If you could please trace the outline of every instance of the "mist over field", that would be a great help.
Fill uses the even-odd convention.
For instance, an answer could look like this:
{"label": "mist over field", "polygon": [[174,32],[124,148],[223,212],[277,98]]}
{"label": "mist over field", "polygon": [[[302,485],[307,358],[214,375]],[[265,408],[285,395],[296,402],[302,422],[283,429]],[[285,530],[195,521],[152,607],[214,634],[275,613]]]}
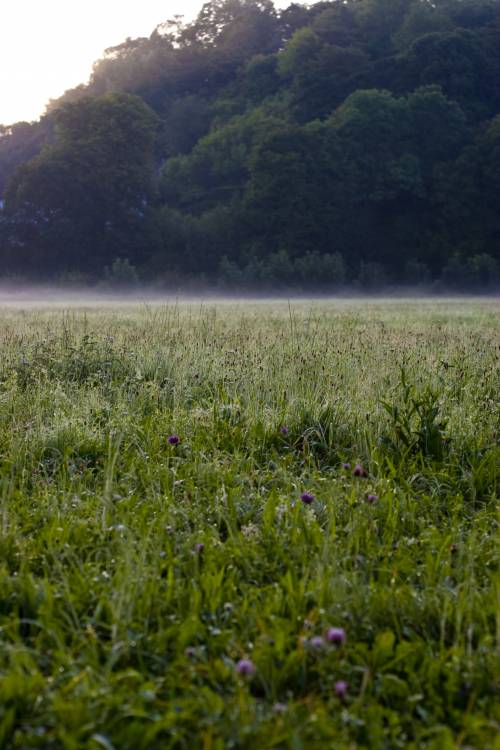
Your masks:
{"label": "mist over field", "polygon": [[308,305],[315,306],[328,303],[339,308],[364,306],[419,303],[423,306],[435,307],[439,305],[459,308],[472,302],[494,304],[500,302],[500,289],[494,293],[477,295],[477,293],[457,293],[452,290],[442,290],[432,293],[424,289],[381,289],[368,294],[358,290],[345,290],[331,294],[301,294],[294,290],[280,290],[274,293],[270,290],[259,294],[252,290],[227,290],[223,293],[218,289],[196,290],[189,292],[179,290],[163,291],[148,287],[129,290],[94,290],[83,287],[79,289],[58,287],[23,286],[17,288],[0,287],[0,310],[25,310],[52,309],[61,311],[73,309],[78,310],[90,308],[96,309],[153,307],[157,308],[180,305],[201,306],[233,306],[242,308],[253,305],[269,306],[298,305]]}

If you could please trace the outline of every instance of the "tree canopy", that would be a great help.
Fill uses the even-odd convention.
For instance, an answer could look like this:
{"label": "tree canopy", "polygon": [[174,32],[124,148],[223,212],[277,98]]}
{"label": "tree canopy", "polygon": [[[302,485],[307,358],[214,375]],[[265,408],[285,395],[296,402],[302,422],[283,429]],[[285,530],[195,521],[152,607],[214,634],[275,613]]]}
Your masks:
{"label": "tree canopy", "polygon": [[147,38],[127,39],[95,63],[89,81],[50,103],[38,122],[0,127],[0,188],[5,205],[0,217],[0,239],[5,271],[52,277],[73,271],[98,279],[118,258],[136,268],[143,279],[203,277],[214,280],[308,284],[348,280],[429,281],[496,283],[500,258],[500,226],[497,206],[500,184],[500,1],[489,0],[331,0],[277,10],[269,0],[213,0],[204,4],[196,20],[186,23],[179,17],[160,23]]}

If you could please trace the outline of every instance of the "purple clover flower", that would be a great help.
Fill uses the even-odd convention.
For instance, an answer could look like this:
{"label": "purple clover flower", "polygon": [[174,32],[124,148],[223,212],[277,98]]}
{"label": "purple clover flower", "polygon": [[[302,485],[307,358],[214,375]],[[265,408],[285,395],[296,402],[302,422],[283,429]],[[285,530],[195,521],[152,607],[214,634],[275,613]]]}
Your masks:
{"label": "purple clover flower", "polygon": [[198,554],[202,554],[204,551],[205,547],[204,543],[197,543],[195,546],[195,550]]}
{"label": "purple clover flower", "polygon": [[345,462],[342,464],[342,468],[347,471],[350,470],[351,466],[351,464],[347,462]]}
{"label": "purple clover flower", "polygon": [[287,436],[289,433],[289,429],[287,426],[283,425],[282,427],[281,425],[280,431],[283,436]]}
{"label": "purple clover flower", "polygon": [[323,637],[318,635],[319,636],[313,636],[310,640],[309,642],[311,647],[317,650],[321,650],[324,646],[325,642]]}
{"label": "purple clover flower", "polygon": [[356,477],[360,477],[365,478],[368,476],[366,471],[361,464],[356,464],[352,474]]}
{"label": "purple clover flower", "polygon": [[346,642],[346,633],[344,628],[338,627],[330,627],[327,632],[326,637],[329,643],[337,645],[344,645]]}
{"label": "purple clover flower", "polygon": [[247,659],[240,659],[237,663],[235,668],[238,675],[244,677],[253,677],[256,672],[256,668],[254,664],[251,660]]}
{"label": "purple clover flower", "polygon": [[368,494],[366,498],[366,501],[371,504],[372,504],[378,501],[378,496],[374,494]]}
{"label": "purple clover flower", "polygon": [[177,446],[180,442],[180,438],[176,435],[171,435],[168,439],[168,443],[172,446]]}
{"label": "purple clover flower", "polygon": [[301,500],[305,505],[309,505],[313,503],[315,499],[315,497],[312,493],[306,492],[305,492],[301,494]]}
{"label": "purple clover flower", "polygon": [[335,682],[334,688],[334,692],[336,696],[342,700],[346,698],[348,687],[347,683],[342,680]]}

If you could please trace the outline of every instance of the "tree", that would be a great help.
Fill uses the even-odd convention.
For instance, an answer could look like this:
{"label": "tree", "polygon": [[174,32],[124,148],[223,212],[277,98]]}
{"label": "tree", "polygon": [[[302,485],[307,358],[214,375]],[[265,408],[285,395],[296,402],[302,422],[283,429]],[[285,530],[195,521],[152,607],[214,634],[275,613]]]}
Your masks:
{"label": "tree", "polygon": [[269,249],[285,247],[293,257],[313,250],[327,252],[336,248],[335,242],[340,240],[338,225],[343,203],[343,162],[340,142],[331,128],[318,123],[303,127],[284,126],[263,140],[256,149],[252,158],[250,179],[245,196],[246,222],[254,242],[262,248]]}
{"label": "tree", "polygon": [[450,31],[453,26],[452,21],[440,5],[426,1],[419,0],[411,4],[406,14],[400,27],[393,35],[392,39],[394,46],[398,49],[403,50],[411,46],[415,40],[430,33]]}
{"label": "tree", "polygon": [[65,106],[55,113],[57,144],[45,148],[40,155],[20,168],[11,180],[5,195],[5,210],[11,226],[13,242],[28,265],[44,268],[45,272],[77,268],[97,272],[116,257],[124,255],[134,261],[142,256],[147,246],[148,215],[154,191],[154,168],[153,153],[157,124],[157,117],[139,98],[126,94],[113,94],[93,99],[85,99]]}
{"label": "tree", "polygon": [[408,91],[423,85],[439,85],[447,96],[456,101],[476,119],[483,119],[498,111],[500,107],[500,90],[498,84],[500,73],[500,31],[488,30],[475,32],[466,30],[454,30],[449,32],[427,34],[416,41],[407,53],[399,58],[395,64],[399,67],[399,81],[397,85]]}
{"label": "tree", "polygon": [[401,26],[412,0],[363,0],[353,4],[354,16],[367,49],[371,55],[383,56],[390,53],[394,50],[393,37]]}
{"label": "tree", "polygon": [[181,37],[182,42],[192,44],[200,44],[206,47],[213,47],[230,54],[235,54],[239,57],[247,58],[258,52],[266,52],[276,48],[278,27],[277,16],[272,0],[211,0],[203,5],[196,19],[187,26]]}
{"label": "tree", "polygon": [[53,117],[47,116],[35,123],[19,122],[9,126],[1,126],[0,137],[0,196],[1,196],[9,179],[18,167],[38,154],[45,144],[53,140]]}
{"label": "tree", "polygon": [[248,114],[231,119],[225,126],[215,130],[200,140],[189,155],[178,157],[169,161],[162,172],[161,186],[163,199],[191,213],[201,213],[221,203],[228,203],[239,193],[244,190],[249,174],[251,156],[256,145],[262,138],[282,125],[281,121],[256,108]]}
{"label": "tree", "polygon": [[500,218],[498,208],[498,197],[500,193],[500,116],[496,116],[488,125],[483,132],[478,135],[473,143],[459,154],[456,160],[445,165],[440,169],[435,188],[435,202],[442,217],[442,233],[446,238],[448,247],[466,257],[487,253],[500,262]]}

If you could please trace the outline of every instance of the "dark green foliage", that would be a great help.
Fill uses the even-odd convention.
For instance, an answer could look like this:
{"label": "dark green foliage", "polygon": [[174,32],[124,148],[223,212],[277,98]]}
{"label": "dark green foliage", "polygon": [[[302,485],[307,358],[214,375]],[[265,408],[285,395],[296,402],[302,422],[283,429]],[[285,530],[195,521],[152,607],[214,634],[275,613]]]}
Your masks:
{"label": "dark green foliage", "polygon": [[[98,279],[115,258],[128,258],[144,280],[196,277],[216,281],[221,268],[226,282],[238,267],[242,280],[274,279],[274,257],[283,250],[292,262],[311,254],[343,256],[349,279],[357,278],[365,289],[379,281],[411,283],[410,263],[415,264],[417,282],[461,285],[455,263],[477,288],[494,285],[499,253],[498,118],[500,110],[500,2],[493,0],[351,0],[275,9],[269,0],[213,0],[204,5],[195,21],[184,23],[178,19],[158,25],[149,38],[130,39],[111,49],[95,64],[90,81],[51,103],[41,123],[20,123],[0,131],[0,184],[6,207],[0,218],[0,244],[7,271],[52,276],[78,272]],[[296,282],[301,273],[283,267],[280,279]]]}
{"label": "dark green foliage", "polygon": [[424,459],[433,459],[442,462],[447,441],[445,436],[446,420],[441,416],[437,393],[428,384],[420,392],[414,384],[408,382],[405,366],[401,367],[401,403],[397,404],[381,401],[382,405],[390,417],[393,436],[382,436],[380,440],[382,446],[391,448],[395,461],[405,461],[408,456],[420,456]]}
{"label": "dark green foliage", "polygon": [[260,259],[256,257],[251,258],[245,265],[239,265],[225,256],[221,260],[218,271],[221,284],[229,289],[245,287],[270,291],[274,289],[305,289],[321,291],[327,291],[333,288],[342,288],[348,285],[345,262],[342,256],[338,253],[331,254],[327,253],[309,252],[292,260],[286,250],[282,249]]}
{"label": "dark green foliage", "polygon": [[447,235],[453,246],[454,251],[458,251],[462,260],[486,253],[492,256],[498,264],[500,260],[500,217],[498,209],[498,196],[500,192],[500,117],[496,116],[485,128],[481,129],[473,144],[464,150],[455,161],[442,167],[436,181],[436,202],[440,209],[447,228]]}
{"label": "dark green foliage", "polygon": [[500,110],[500,92],[498,86],[498,77],[500,70],[500,30],[491,29],[480,32],[464,30],[430,34],[416,40],[407,54],[396,61],[394,66],[400,68],[400,75],[406,90],[422,85],[435,84],[441,86],[445,94],[459,103],[468,110],[471,118],[482,119],[495,115]]}
{"label": "dark green foliage", "polygon": [[9,127],[0,126],[0,196],[4,192],[7,180],[20,165],[37,155],[45,143],[52,140],[53,122],[52,117],[45,117],[38,123],[19,122]]}
{"label": "dark green foliage", "polygon": [[54,114],[58,137],[56,145],[46,147],[39,156],[22,166],[6,190],[6,215],[11,223],[15,256],[26,266],[43,274],[74,268],[86,271],[102,269],[105,263],[122,253],[133,259],[143,255],[149,239],[148,215],[154,191],[154,172],[153,149],[157,123],[156,115],[138,98],[128,94],[109,94],[97,99],[86,98],[63,107]]}

